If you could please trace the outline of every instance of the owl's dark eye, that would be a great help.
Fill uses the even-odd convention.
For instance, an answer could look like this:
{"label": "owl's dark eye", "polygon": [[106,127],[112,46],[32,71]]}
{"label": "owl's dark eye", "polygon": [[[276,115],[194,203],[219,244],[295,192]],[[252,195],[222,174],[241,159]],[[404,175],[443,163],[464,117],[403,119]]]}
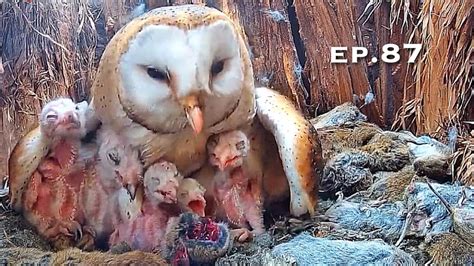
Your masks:
{"label": "owl's dark eye", "polygon": [[158,80],[163,81],[168,79],[168,75],[167,72],[155,68],[149,67],[147,67],[147,74],[152,78]]}
{"label": "owl's dark eye", "polygon": [[220,73],[224,68],[224,60],[219,60],[221,61],[218,61],[212,64],[211,69],[211,74],[214,76]]}

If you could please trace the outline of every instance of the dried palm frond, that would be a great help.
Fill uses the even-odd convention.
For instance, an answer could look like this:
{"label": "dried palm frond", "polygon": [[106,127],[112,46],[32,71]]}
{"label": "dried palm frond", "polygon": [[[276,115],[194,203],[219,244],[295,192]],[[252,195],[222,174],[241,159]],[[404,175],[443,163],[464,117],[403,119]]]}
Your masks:
{"label": "dried palm frond", "polygon": [[[457,1],[453,0],[447,1],[432,0],[423,2],[418,18],[417,26],[412,34],[411,43],[421,43],[422,50],[413,69],[416,76],[415,93],[415,98],[422,100],[421,113],[425,115],[424,119],[416,119],[416,132],[435,132],[440,130],[444,131],[448,128],[439,128],[444,124],[453,124],[460,129],[461,120],[468,114],[468,105],[472,98],[472,74],[469,60],[472,55],[472,30],[474,23],[472,10],[473,6],[471,1]],[[397,127],[406,118],[398,116]],[[401,111],[399,115],[404,115],[406,111]]]}
{"label": "dried palm frond", "polygon": [[[392,29],[393,29],[393,25],[398,21],[396,20],[401,20],[402,22],[401,30],[410,30],[415,23],[415,19],[411,11],[412,7],[418,5],[418,1],[414,0],[395,0],[391,2],[390,27]],[[403,14],[403,19],[402,17]]]}
{"label": "dried palm frond", "polygon": [[453,170],[453,178],[459,181],[463,184],[467,185],[474,186],[474,131],[470,134],[472,135],[465,138],[459,142],[459,146],[458,150],[454,153],[452,166]]}
{"label": "dried palm frond", "polygon": [[407,129],[411,128],[415,125],[421,120],[423,120],[423,115],[421,107],[422,105],[422,100],[419,98],[415,98],[404,103],[401,107],[397,112],[395,120],[392,126],[392,130]]}
{"label": "dried palm frond", "polygon": [[474,25],[473,6],[472,1],[425,1],[420,14],[417,29],[423,49],[421,56],[415,66],[414,70],[417,74],[416,95],[429,104],[421,106],[426,118],[416,124],[418,132],[431,132],[440,137],[445,136],[449,129],[454,128],[458,131],[460,138],[466,138],[459,144],[458,151],[454,154],[453,167],[453,175],[455,179],[467,184],[473,184],[474,162],[473,164],[473,137],[466,137],[468,128],[461,122],[473,112],[469,107],[474,99],[472,88],[472,70],[470,60],[473,53],[473,39],[472,30]]}

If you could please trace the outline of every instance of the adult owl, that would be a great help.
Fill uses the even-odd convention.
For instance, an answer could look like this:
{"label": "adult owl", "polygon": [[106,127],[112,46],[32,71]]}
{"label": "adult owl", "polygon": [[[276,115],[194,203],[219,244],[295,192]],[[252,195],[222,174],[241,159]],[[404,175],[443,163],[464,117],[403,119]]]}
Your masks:
{"label": "adult owl", "polygon": [[[318,176],[322,167],[320,145],[313,128],[286,97],[266,88],[255,89],[251,62],[244,40],[238,27],[223,13],[215,9],[196,5],[182,5],[155,9],[127,23],[111,40],[103,53],[92,89],[91,105],[102,122],[127,138],[140,150],[143,163],[147,167],[159,159],[164,159],[175,163],[183,175],[189,175],[199,170],[206,161],[206,141],[210,135],[234,129],[241,129],[250,136],[254,161],[254,173],[262,178],[265,192],[270,197],[284,193],[282,186],[276,184],[282,180],[288,181],[291,198],[290,211],[296,217],[308,212],[313,213],[316,205]],[[13,158],[9,166],[15,168],[21,167]],[[24,180],[26,177],[14,177],[10,180]],[[17,189],[12,183],[11,189]],[[26,138],[33,138],[30,133]],[[21,159],[25,157],[24,150]]]}

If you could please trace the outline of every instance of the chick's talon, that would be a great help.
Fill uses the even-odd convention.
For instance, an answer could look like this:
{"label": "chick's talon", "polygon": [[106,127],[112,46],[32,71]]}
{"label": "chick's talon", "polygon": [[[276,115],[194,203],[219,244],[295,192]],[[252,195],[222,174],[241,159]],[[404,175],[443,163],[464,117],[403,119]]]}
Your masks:
{"label": "chick's talon", "polygon": [[79,242],[77,242],[76,247],[83,250],[88,251],[93,251],[95,248],[95,242],[96,234],[92,227],[88,226],[84,226],[82,229],[83,234],[80,240],[75,240]]}
{"label": "chick's talon", "polygon": [[60,226],[60,232],[65,235],[70,237],[74,237],[74,241],[79,241],[82,237],[82,227],[78,222],[74,221],[65,222],[63,221]]}
{"label": "chick's talon", "polygon": [[243,242],[250,241],[253,239],[254,235],[248,229],[244,228],[238,228],[240,229],[235,229],[231,230],[231,235],[232,235],[234,240],[238,240],[237,241],[242,243]]}
{"label": "chick's talon", "polygon": [[91,235],[87,235],[81,239],[76,245],[76,247],[82,250],[87,251],[94,251],[95,249],[95,239],[90,236]]}

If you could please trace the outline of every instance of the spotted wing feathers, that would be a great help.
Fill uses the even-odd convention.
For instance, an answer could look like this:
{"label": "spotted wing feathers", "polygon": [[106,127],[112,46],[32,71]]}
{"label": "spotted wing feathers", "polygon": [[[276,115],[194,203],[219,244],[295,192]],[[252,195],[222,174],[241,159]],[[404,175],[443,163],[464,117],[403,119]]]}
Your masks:
{"label": "spotted wing feathers", "polygon": [[293,215],[300,216],[308,212],[314,214],[317,196],[318,172],[320,172],[322,167],[321,148],[314,129],[311,125],[294,106],[292,102],[284,96],[274,91],[267,88],[256,88],[256,95],[257,115],[264,128],[272,133],[277,143],[280,157],[282,161],[285,173],[289,182],[291,199],[290,210]]}

